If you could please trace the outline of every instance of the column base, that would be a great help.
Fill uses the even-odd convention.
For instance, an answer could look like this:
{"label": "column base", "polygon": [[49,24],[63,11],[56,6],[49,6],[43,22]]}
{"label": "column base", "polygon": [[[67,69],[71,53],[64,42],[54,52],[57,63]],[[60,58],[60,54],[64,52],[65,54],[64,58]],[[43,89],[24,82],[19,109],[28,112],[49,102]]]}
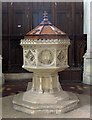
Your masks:
{"label": "column base", "polygon": [[[62,96],[61,95],[62,99],[58,100],[58,102],[54,103],[56,102],[52,103],[41,103],[38,99],[39,103],[35,103],[26,101],[23,100],[23,97],[26,92],[24,93],[18,94],[14,96],[13,101],[13,105],[14,109],[20,111],[30,114],[59,114],[70,111],[78,107],[78,104],[79,100],[76,95],[70,92],[67,92],[63,91],[63,95]],[[46,96],[49,101],[48,95],[47,93]],[[65,97],[64,96],[64,94],[68,95],[67,94],[69,95]],[[57,93],[57,96],[61,94],[59,93]],[[54,94],[50,94],[53,96],[54,96]],[[63,100],[63,96],[64,98]],[[62,94],[62,91],[61,92]],[[60,99],[60,96],[59,97]]]}
{"label": "column base", "polygon": [[92,85],[92,75],[89,75],[85,73],[83,73],[83,83],[85,84]]}
{"label": "column base", "polygon": [[92,85],[92,52],[88,53],[90,52],[86,52],[84,56],[84,64],[83,77],[83,83],[86,84]]}

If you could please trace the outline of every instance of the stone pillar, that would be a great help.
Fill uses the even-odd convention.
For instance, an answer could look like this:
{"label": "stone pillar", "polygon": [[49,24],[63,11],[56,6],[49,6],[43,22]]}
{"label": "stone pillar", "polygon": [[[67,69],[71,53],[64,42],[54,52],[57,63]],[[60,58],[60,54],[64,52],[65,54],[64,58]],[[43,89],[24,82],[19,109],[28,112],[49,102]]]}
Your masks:
{"label": "stone pillar", "polygon": [[57,72],[52,74],[48,73],[34,73],[34,76],[32,84],[32,91],[40,93],[44,93],[51,92],[49,93],[59,92],[61,88],[60,84],[58,80],[58,73]]}
{"label": "stone pillar", "polygon": [[4,78],[4,74],[2,72],[2,56],[0,54],[0,85],[1,87],[3,83],[4,84],[5,79]]}
{"label": "stone pillar", "polygon": [[2,56],[1,58],[2,50],[1,51],[2,43],[2,34],[1,36],[2,30],[2,18],[1,20],[2,16],[2,12],[1,14],[2,8],[2,3],[0,1],[0,87],[2,84]]}
{"label": "stone pillar", "polygon": [[92,86],[92,12],[91,14],[92,10],[92,1],[91,3],[92,0],[87,1],[89,0],[84,0],[84,34],[87,34],[87,50],[84,56],[84,64],[83,79],[83,83],[87,84],[91,84]]}
{"label": "stone pillar", "polygon": [[0,54],[0,87],[2,84],[2,58]]}

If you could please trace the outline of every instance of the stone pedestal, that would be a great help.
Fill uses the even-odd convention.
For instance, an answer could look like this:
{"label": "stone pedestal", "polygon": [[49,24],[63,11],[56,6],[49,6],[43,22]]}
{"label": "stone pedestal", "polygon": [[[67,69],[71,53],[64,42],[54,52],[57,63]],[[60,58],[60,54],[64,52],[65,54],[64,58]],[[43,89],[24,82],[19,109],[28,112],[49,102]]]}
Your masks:
{"label": "stone pedestal", "polygon": [[[31,91],[27,91],[27,92],[16,95],[13,99],[13,102],[14,106],[13,104],[14,109],[20,111],[30,114],[46,114],[44,115],[49,114],[61,114],[72,110],[78,107],[78,103],[79,101],[76,95],[72,93],[68,93],[64,91],[58,91],[60,92],[49,94],[51,93],[46,93],[42,94],[33,92]],[[30,94],[30,98],[29,96]]]}
{"label": "stone pedestal", "polygon": [[31,89],[23,93],[16,95],[13,100],[14,108],[14,109],[30,114],[60,114],[66,112],[67,112],[74,109],[78,107],[78,103],[79,101],[76,95],[72,93],[63,91],[59,83],[58,78],[58,74],[56,73],[52,74],[48,73],[50,74],[42,73],[43,74],[38,73],[40,74],[35,73],[34,76],[32,84],[32,88],[29,88]]}
{"label": "stone pedestal", "polygon": [[[0,103],[2,103],[2,107],[3,107],[2,111],[2,115],[1,113],[0,116],[2,116],[3,120],[4,119],[10,118],[15,120],[15,119],[19,118],[21,120],[23,117],[23,119],[26,118],[24,119],[30,118],[30,119],[34,118],[37,119],[35,118],[40,119],[51,119],[49,118],[53,119],[51,118],[55,119],[59,119],[61,120],[66,118],[66,120],[70,120],[68,119],[72,120],[73,118],[75,119],[76,117],[76,120],[78,119],[80,120],[80,118],[83,120],[85,120],[86,117],[86,120],[92,119],[92,117],[90,115],[91,111],[89,110],[91,110],[90,101],[90,96],[84,93],[85,94],[76,94],[80,100],[80,104],[79,105],[80,107],[76,109],[66,113],[58,114],[45,114],[47,113],[43,114],[27,114],[23,112],[18,111],[14,109],[13,110],[12,104],[12,100],[14,97],[14,95],[3,97],[2,100],[0,98]],[[0,108],[0,113],[1,111],[1,110]],[[1,105],[0,107],[1,108]]]}

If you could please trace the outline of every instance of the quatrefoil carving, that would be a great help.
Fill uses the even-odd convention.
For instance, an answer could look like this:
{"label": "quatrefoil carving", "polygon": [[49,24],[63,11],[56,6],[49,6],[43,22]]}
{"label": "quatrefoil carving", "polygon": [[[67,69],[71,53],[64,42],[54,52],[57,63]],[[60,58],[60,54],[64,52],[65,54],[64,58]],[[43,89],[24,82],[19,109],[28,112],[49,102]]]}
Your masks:
{"label": "quatrefoil carving", "polygon": [[57,57],[60,62],[62,62],[64,60],[65,56],[62,50],[61,49],[58,53]]}
{"label": "quatrefoil carving", "polygon": [[33,53],[29,50],[27,54],[25,55],[26,59],[30,60],[30,62],[33,62],[35,58]]}

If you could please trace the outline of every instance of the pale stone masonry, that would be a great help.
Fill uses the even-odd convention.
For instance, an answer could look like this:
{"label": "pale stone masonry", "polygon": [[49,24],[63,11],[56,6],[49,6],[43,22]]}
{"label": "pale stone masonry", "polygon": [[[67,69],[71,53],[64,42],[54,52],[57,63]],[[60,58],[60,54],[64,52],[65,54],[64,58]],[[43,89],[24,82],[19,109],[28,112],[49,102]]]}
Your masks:
{"label": "pale stone masonry", "polygon": [[84,63],[83,78],[83,83],[87,84],[91,84],[92,86],[92,0],[84,0],[84,34],[87,34],[87,48],[86,52],[84,56]]}

